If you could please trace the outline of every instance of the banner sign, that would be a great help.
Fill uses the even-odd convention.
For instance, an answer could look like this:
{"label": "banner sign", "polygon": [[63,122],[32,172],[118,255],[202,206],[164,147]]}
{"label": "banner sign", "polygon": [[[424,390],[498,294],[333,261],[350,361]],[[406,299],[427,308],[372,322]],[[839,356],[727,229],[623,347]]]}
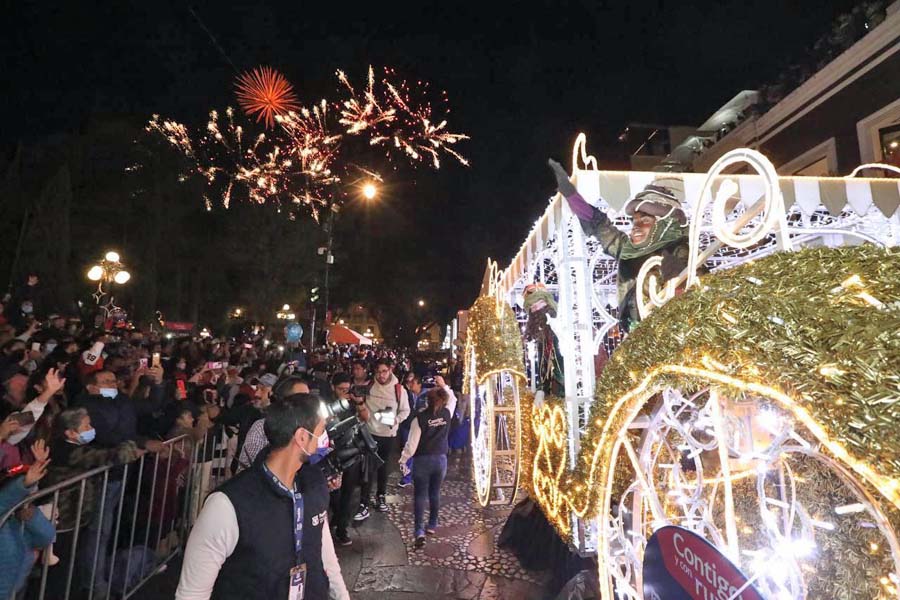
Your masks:
{"label": "banner sign", "polygon": [[[651,538],[645,551],[643,566],[643,592],[645,600],[726,600],[733,597],[737,600],[765,600],[752,585],[744,587],[749,579],[727,558],[705,539],[689,530],[674,526],[666,526],[656,531]],[[743,588],[739,595],[734,595]]]}
{"label": "banner sign", "polygon": [[188,332],[192,331],[194,327],[194,323],[186,322],[179,322],[167,321],[165,327],[171,331]]}

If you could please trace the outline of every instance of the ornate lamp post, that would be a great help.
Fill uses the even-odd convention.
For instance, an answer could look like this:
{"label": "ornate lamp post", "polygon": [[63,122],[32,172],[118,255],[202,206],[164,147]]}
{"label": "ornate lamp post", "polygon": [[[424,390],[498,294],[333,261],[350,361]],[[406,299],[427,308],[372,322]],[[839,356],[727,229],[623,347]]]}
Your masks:
{"label": "ornate lamp post", "polygon": [[[120,259],[120,255],[114,251],[108,251],[100,262],[92,266],[86,274],[87,278],[98,283],[97,291],[93,295],[98,306],[100,305],[102,298],[108,294],[103,288],[104,283],[108,284],[115,283],[119,285],[123,285],[129,281],[131,276],[122,263]],[[113,301],[112,296],[106,306],[111,306]]]}

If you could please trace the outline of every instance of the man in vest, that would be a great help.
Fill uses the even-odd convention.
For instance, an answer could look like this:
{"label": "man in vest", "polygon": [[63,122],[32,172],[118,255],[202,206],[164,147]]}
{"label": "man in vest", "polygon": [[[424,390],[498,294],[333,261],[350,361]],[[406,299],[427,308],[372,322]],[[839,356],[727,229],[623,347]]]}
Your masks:
{"label": "man in vest", "polygon": [[316,465],[309,464],[310,457],[329,444],[324,420],[319,414],[319,399],[313,395],[303,393],[290,396],[271,406],[265,420],[265,432],[270,446],[260,453],[251,468],[240,473],[209,496],[189,537],[176,596],[177,600],[227,600],[326,599],[349,600],[327,522],[329,495],[324,475]]}

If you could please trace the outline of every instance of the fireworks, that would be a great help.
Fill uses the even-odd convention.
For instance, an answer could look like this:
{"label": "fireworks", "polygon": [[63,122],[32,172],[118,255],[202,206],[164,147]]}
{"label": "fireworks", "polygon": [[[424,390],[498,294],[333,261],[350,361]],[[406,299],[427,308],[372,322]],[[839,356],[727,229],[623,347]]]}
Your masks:
{"label": "fireworks", "polygon": [[[415,95],[406,81],[391,81],[395,74],[392,70],[386,69],[380,86],[376,86],[374,70],[369,67],[366,91],[359,96],[342,70],[337,71],[337,77],[350,96],[342,104],[340,124],[345,126],[347,135],[368,134],[370,145],[400,150],[410,161],[419,162],[429,158],[434,169],[440,168],[439,152],[443,151],[457,159],[460,163],[467,166],[469,161],[449,146],[468,138],[467,135],[447,132],[445,119],[435,125],[432,105],[424,98],[427,92],[427,84],[418,83]],[[441,94],[442,101],[446,103],[446,93]]]}
{"label": "fireworks", "polygon": [[[440,168],[440,153],[446,153],[468,166],[466,159],[450,147],[469,136],[446,131],[446,119],[435,124],[434,109],[426,100],[427,86],[420,83],[414,92],[405,81],[391,81],[392,71],[386,70],[386,77],[377,82],[371,66],[365,90],[359,94],[342,71],[337,72],[339,88],[347,97],[332,104],[323,100],[309,108],[299,106],[289,83],[275,71],[264,66],[239,77],[237,95],[245,114],[258,122],[265,120],[271,131],[253,134],[254,123],[238,124],[234,109],[228,108],[222,120],[217,111],[211,111],[205,128],[193,133],[183,124],[154,115],[145,130],[159,135],[188,159],[189,169],[182,176],[201,175],[220,198],[222,207],[228,208],[235,197],[259,204],[273,203],[293,216],[298,208],[306,210],[317,220],[320,210],[342,201],[347,195],[338,184],[351,172],[381,181],[377,173],[358,164],[366,148],[379,147],[391,158],[396,155],[413,164],[424,162],[436,169]],[[207,195],[206,206],[210,211],[215,203]]]}
{"label": "fireworks", "polygon": [[269,67],[260,67],[239,75],[235,84],[238,103],[248,116],[257,115],[257,122],[264,121],[266,128],[273,128],[275,121],[275,117],[299,109],[300,106],[292,86],[282,74]]}

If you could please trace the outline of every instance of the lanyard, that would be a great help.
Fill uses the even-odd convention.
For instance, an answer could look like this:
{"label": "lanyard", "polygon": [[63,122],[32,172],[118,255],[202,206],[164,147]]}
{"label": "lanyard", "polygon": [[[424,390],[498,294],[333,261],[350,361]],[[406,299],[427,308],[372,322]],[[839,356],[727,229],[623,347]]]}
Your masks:
{"label": "lanyard", "polygon": [[301,562],[301,554],[303,534],[304,505],[304,501],[300,492],[296,490],[289,490],[272,472],[263,461],[262,466],[263,470],[277,488],[284,494],[292,498],[293,506],[295,554],[297,559],[297,565]]}

